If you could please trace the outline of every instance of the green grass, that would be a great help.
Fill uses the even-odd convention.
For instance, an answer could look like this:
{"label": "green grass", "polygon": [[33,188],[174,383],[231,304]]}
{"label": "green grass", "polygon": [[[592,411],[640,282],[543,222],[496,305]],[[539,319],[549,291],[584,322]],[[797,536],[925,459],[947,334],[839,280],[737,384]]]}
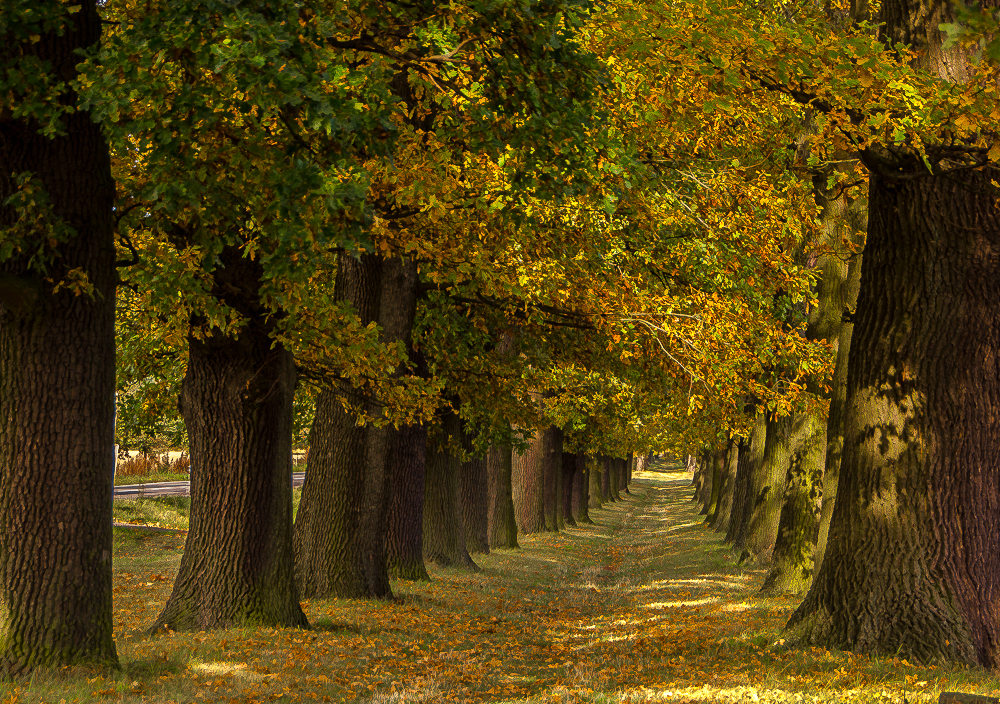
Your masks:
{"label": "green grass", "polygon": [[116,486],[124,485],[179,481],[186,481],[190,479],[189,473],[185,472],[165,472],[156,472],[139,475],[116,474],[114,480]]}

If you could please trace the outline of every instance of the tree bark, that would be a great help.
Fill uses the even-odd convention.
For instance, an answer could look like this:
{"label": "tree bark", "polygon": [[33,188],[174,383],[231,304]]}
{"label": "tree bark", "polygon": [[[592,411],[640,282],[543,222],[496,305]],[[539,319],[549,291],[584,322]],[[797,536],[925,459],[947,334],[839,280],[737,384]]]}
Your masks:
{"label": "tree bark", "polygon": [[422,425],[403,426],[397,436],[394,453],[389,470],[391,474],[389,503],[387,515],[388,524],[386,541],[387,563],[391,574],[398,578],[412,580],[429,580],[423,556],[423,516],[426,446],[426,428]]}
{"label": "tree bark", "polygon": [[890,653],[921,660],[956,660],[995,668],[1000,634],[993,605],[1000,599],[1000,534],[997,530],[1000,483],[1000,354],[1000,311],[995,304],[1000,294],[1000,223],[990,173],[971,170],[939,175],[916,171],[901,178],[877,172],[870,177],[870,225],[850,355],[845,438],[839,489],[825,559],[807,596],[788,624],[806,642],[872,653]]}
{"label": "tree bark", "polygon": [[724,455],[722,472],[724,476],[720,493],[718,507],[712,526],[716,532],[726,531],[730,523],[736,479],[736,475],[739,453],[739,442],[732,438],[727,443]]}
{"label": "tree bark", "polygon": [[572,511],[577,524],[594,523],[589,515],[590,463],[589,458],[585,455],[576,453],[576,469],[573,480],[573,494]]}
{"label": "tree bark", "polygon": [[292,542],[291,465],[292,408],[296,372],[291,354],[272,340],[273,324],[259,298],[263,272],[258,261],[244,257],[241,249],[229,245],[222,251],[214,276],[212,294],[242,314],[245,323],[237,335],[216,332],[201,340],[190,336],[188,369],[182,384],[180,407],[188,432],[191,463],[191,519],[184,552],[171,596],[152,629],[195,630],[241,626],[307,626],[295,586]]}
{"label": "tree bark", "polygon": [[735,549],[742,549],[754,502],[755,495],[752,488],[754,475],[760,470],[763,460],[767,426],[766,416],[762,411],[756,415],[754,427],[748,440],[740,442],[737,470],[734,489],[734,494],[730,525],[725,538]]}
{"label": "tree bark", "polygon": [[462,464],[460,475],[460,502],[466,547],[470,553],[489,553],[488,524],[488,484],[485,458],[474,458]]}
{"label": "tree bark", "polygon": [[[295,566],[297,583],[303,598],[331,596],[340,597],[369,597],[362,563],[359,528],[364,504],[365,472],[368,456],[368,428],[358,425],[353,415],[347,412],[341,404],[341,395],[352,393],[346,388],[322,390],[317,397],[314,419],[310,432],[308,464],[294,531]],[[381,262],[375,255],[364,255],[358,259],[344,256],[339,260],[335,292],[337,299],[350,302],[362,323],[374,322],[378,314]]]}
{"label": "tree bark", "polygon": [[[93,295],[56,292],[20,256],[0,263],[0,544],[0,632],[0,676],[20,676],[36,669],[71,665],[118,667],[112,632],[111,560],[111,498],[114,455],[114,315],[115,297],[113,187],[107,145],[98,126],[82,111],[63,117],[64,133],[50,139],[37,134],[38,124],[13,119],[0,120],[0,229],[13,226],[24,214],[3,203],[16,192],[12,174],[30,172],[41,184],[51,204],[52,214],[73,230],[61,243],[48,272],[57,278],[80,266],[93,288]],[[49,62],[57,79],[73,81],[80,58],[77,50],[98,43],[101,27],[95,5],[85,3],[72,14],[62,2],[36,2],[36,15],[63,18],[64,33],[48,32],[33,44],[23,36],[2,36],[4,63],[23,53]],[[53,235],[43,226],[29,225],[30,247]]]}
{"label": "tree bark", "polygon": [[477,566],[466,549],[459,499],[459,475],[462,463],[456,452],[461,443],[461,423],[457,414],[451,411],[441,421],[440,432],[430,442],[427,450],[423,517],[424,549],[425,558],[445,567],[456,567],[478,570]]}
{"label": "tree bark", "polygon": [[574,479],[579,471],[576,453],[563,452],[561,462],[561,481],[560,520],[564,526],[576,526],[576,521],[574,516],[573,505]]}
{"label": "tree bark", "polygon": [[763,458],[757,472],[751,475],[749,515],[741,541],[733,546],[741,552],[740,560],[769,561],[775,543],[784,494],[787,471],[794,447],[792,433],[793,419],[789,417],[767,418]]}
{"label": "tree bark", "polygon": [[490,548],[518,548],[515,514],[512,498],[512,451],[510,445],[495,445],[490,447],[487,458],[488,502],[488,531]]}
{"label": "tree bark", "polygon": [[785,492],[771,564],[762,588],[765,593],[778,594],[782,593],[803,594],[811,583],[814,565],[814,550],[818,533],[822,491],[823,467],[826,444],[826,422],[814,414],[802,413],[795,416],[791,445],[793,449],[787,473]]}
{"label": "tree bark", "polygon": [[603,461],[598,457],[588,457],[589,493],[588,508],[601,508],[606,499],[603,489],[603,478],[606,473]]}
{"label": "tree bark", "polygon": [[512,467],[513,500],[518,530],[525,534],[545,531],[546,460],[548,452],[546,432],[537,430],[529,439],[527,447],[523,453],[515,452],[513,456]]}
{"label": "tree bark", "polygon": [[[838,492],[839,474],[844,442],[844,417],[846,409],[848,363],[854,323],[845,320],[840,329],[834,373],[831,382],[831,397],[827,423],[827,446],[825,459],[820,520],[814,558],[814,575],[818,572],[824,557],[833,510]],[[850,261],[843,291],[843,310],[851,312],[855,309],[862,265],[862,256],[859,252]]]}
{"label": "tree bark", "polygon": [[560,504],[562,492],[561,488],[563,435],[560,429],[553,427],[548,427],[542,433],[544,443],[543,468],[545,479],[545,530],[550,531],[558,531],[560,526]]}

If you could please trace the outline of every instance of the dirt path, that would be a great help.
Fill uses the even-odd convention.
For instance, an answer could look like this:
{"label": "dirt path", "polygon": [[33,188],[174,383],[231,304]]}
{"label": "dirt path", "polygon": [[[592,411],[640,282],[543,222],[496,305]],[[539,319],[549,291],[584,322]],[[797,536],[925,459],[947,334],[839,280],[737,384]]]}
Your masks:
{"label": "dirt path", "polygon": [[[475,556],[482,569],[478,574],[432,568],[431,583],[394,582],[397,599],[389,603],[345,600],[312,601],[303,605],[314,628],[310,631],[244,629],[213,633],[148,636],[139,630],[150,623],[166,599],[179,555],[179,539],[153,536],[115,564],[119,651],[136,696],[118,689],[120,701],[326,701],[377,704],[429,702],[629,702],[882,701],[899,703],[905,686],[909,702],[932,699],[941,688],[973,689],[959,670],[932,670],[893,659],[873,660],[818,649],[792,650],[781,645],[780,629],[797,600],[790,598],[759,598],[756,593],[763,573],[740,568],[696,512],[688,479],[680,474],[642,473],[624,500],[591,512],[596,524],[522,538],[522,548]],[[141,555],[163,540],[159,562],[145,561]],[[988,692],[997,686],[994,677],[977,678],[975,689]]]}

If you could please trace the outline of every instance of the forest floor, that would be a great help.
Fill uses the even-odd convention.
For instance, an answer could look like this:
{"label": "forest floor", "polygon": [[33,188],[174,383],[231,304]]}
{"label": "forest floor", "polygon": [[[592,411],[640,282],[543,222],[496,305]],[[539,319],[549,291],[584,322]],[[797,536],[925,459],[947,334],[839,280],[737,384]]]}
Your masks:
{"label": "forest floor", "polygon": [[476,573],[431,568],[430,583],[394,582],[395,601],[315,600],[304,603],[312,630],[230,630],[221,632],[144,634],[167,599],[183,546],[184,534],[116,529],[115,578],[116,638],[123,671],[114,676],[82,677],[70,671],[39,676],[28,683],[0,687],[3,702],[117,701],[124,702],[345,702],[375,704],[450,702],[598,703],[683,702],[911,702],[935,700],[940,692],[955,690],[996,695],[1000,682],[994,673],[964,668],[922,667],[900,659],[863,657],[819,648],[795,649],[784,643],[780,630],[798,600],[758,596],[763,571],[737,565],[729,551],[697,513],[688,476],[680,473],[640,472],[624,500],[592,511],[593,523],[560,532],[522,537],[522,548],[474,556],[482,569]]}

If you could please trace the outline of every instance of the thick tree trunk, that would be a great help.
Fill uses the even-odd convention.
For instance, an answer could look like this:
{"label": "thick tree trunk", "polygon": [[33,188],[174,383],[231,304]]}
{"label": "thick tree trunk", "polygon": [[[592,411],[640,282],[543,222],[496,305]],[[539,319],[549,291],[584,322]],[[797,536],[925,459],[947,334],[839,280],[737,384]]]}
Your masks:
{"label": "thick tree trunk", "polygon": [[460,500],[466,547],[470,553],[489,553],[488,524],[488,484],[485,458],[474,458],[462,464],[460,475]]}
{"label": "thick tree trunk", "polygon": [[[367,597],[390,598],[392,594],[389,582],[388,562],[386,549],[391,470],[390,463],[393,459],[393,449],[400,441],[400,431],[391,426],[369,428],[363,504],[360,527],[360,553]],[[411,336],[416,314],[418,275],[416,262],[406,258],[396,257],[382,261],[379,282],[379,298],[378,317],[382,343],[403,343],[412,358]],[[392,374],[399,374],[401,370],[397,369]]]}
{"label": "thick tree trunk", "polygon": [[573,483],[572,514],[578,524],[591,523],[593,522],[589,515],[590,467],[590,462],[587,456],[579,453],[576,456],[576,470],[573,477]]}
{"label": "thick tree trunk", "polygon": [[603,470],[601,479],[602,497],[603,501],[619,501],[620,499],[617,493],[617,466],[613,458],[605,456],[602,459]]}
{"label": "thick tree trunk", "polygon": [[[349,388],[322,390],[317,397],[314,419],[310,432],[308,465],[294,531],[296,578],[302,598],[333,596],[340,597],[369,597],[361,556],[360,531],[364,502],[365,474],[368,458],[368,428],[357,425],[355,418],[344,410],[339,395],[350,393]],[[344,256],[339,261],[335,289],[338,299],[350,302],[363,323],[373,323],[378,313],[381,261],[373,255],[365,255],[357,259]]]}
{"label": "thick tree trunk", "polygon": [[768,418],[766,425],[766,436],[762,461],[757,472],[751,475],[750,494],[752,498],[747,522],[741,541],[733,545],[741,554],[740,559],[765,562],[769,559],[775,543],[783,500],[789,462],[793,451],[792,418],[787,416],[779,418]]}
{"label": "thick tree trunk", "polygon": [[[64,134],[49,139],[36,134],[37,124],[0,119],[0,229],[13,225],[22,214],[3,204],[15,191],[12,174],[31,172],[44,188],[54,214],[74,231],[58,246],[58,261],[51,262],[49,273],[58,277],[79,266],[95,289],[93,295],[57,292],[18,258],[0,263],[0,584],[1,676],[19,676],[39,668],[73,665],[118,667],[112,632],[111,561],[111,490],[114,456],[114,308],[115,300],[113,188],[107,145],[98,126],[83,112],[64,117]],[[63,18],[66,32],[45,34],[34,44],[25,36],[4,36],[3,62],[23,52],[49,62],[60,80],[72,81],[80,60],[77,49],[94,45],[100,38],[100,24],[95,5],[85,3],[71,14],[64,3],[35,2],[35,16]],[[22,221],[29,229],[29,248],[47,240],[52,233]],[[6,18],[16,28],[18,18]]]}
{"label": "thick tree trunk", "polygon": [[495,445],[490,448],[487,458],[488,524],[489,548],[518,548],[515,514],[512,498],[512,451],[510,445]]}
{"label": "thick tree trunk", "polygon": [[478,569],[466,548],[459,499],[459,474],[462,464],[460,457],[455,453],[461,442],[461,424],[458,414],[451,412],[441,421],[441,432],[430,439],[426,459],[425,487],[423,516],[424,552],[425,558],[442,566]]}
{"label": "thick tree trunk", "polygon": [[573,505],[574,480],[579,470],[576,453],[563,452],[561,462],[561,483],[560,519],[564,526],[575,526],[576,522],[574,514]]}
{"label": "thick tree trunk", "polygon": [[727,530],[730,522],[736,479],[736,475],[739,453],[739,444],[736,440],[731,438],[728,442],[724,453],[722,470],[723,478],[716,514],[711,526],[718,532]]}
{"label": "thick tree trunk", "polygon": [[724,480],[724,449],[719,449],[706,454],[706,461],[711,469],[711,487],[708,504],[705,511],[703,512],[706,516],[705,521],[708,525],[712,525],[716,516],[720,497]]}
{"label": "thick tree trunk", "polygon": [[770,569],[762,587],[762,592],[776,594],[782,593],[801,594],[808,589],[813,575],[815,542],[818,532],[822,489],[823,465],[826,446],[826,424],[824,419],[812,414],[797,414],[793,423],[791,446],[793,450],[787,473],[785,492]]}
{"label": "thick tree trunk", "polygon": [[[170,598],[153,629],[196,630],[242,626],[307,626],[295,586],[292,541],[291,471],[292,402],[295,383],[294,364],[290,353],[274,343],[264,318],[250,318],[236,338],[218,334],[203,340],[190,338],[188,371],[183,381],[180,404],[189,438],[191,465],[191,520],[183,556]],[[255,264],[233,249],[224,250],[222,276],[228,285],[245,284],[254,291],[259,284],[259,272],[245,272]]]}
{"label": "thick tree trunk", "polygon": [[994,605],[1000,601],[1000,545],[998,497],[1000,493],[1000,313],[1000,218],[990,173],[967,170],[938,176],[916,170],[899,178],[874,172],[870,182],[870,225],[850,355],[845,436],[839,488],[825,558],[808,595],[788,624],[805,642],[873,653],[890,653],[921,660],[948,659],[996,667],[1000,628]]}
{"label": "thick tree trunk", "polygon": [[588,491],[589,495],[588,508],[601,508],[606,498],[603,490],[604,476],[606,472],[603,461],[598,457],[588,457],[588,476],[589,484]]}
{"label": "thick tree trunk", "polygon": [[[823,561],[831,521],[838,491],[839,475],[844,439],[844,418],[846,407],[848,362],[854,324],[844,320],[839,334],[835,367],[831,385],[831,397],[827,425],[827,446],[825,459],[820,520],[814,558],[815,564],[813,574],[817,573]],[[854,310],[861,276],[862,256],[859,252],[851,260],[842,294],[843,310]]]}
{"label": "thick tree trunk", "polygon": [[523,453],[515,452],[513,456],[512,471],[513,500],[518,530],[525,534],[545,531],[546,460],[548,451],[546,433],[542,431],[537,431],[529,438],[527,447]]}
{"label": "thick tree trunk", "polygon": [[391,473],[389,505],[387,516],[388,524],[386,541],[387,563],[391,574],[398,578],[412,580],[429,580],[423,556],[423,515],[426,447],[426,428],[422,425],[403,426],[396,437],[394,452],[389,469]]}
{"label": "thick tree trunk", "polygon": [[758,412],[755,419],[754,427],[748,440],[740,442],[737,470],[734,489],[734,494],[730,525],[724,540],[735,547],[743,544],[755,496],[752,490],[753,478],[760,469],[763,459],[767,426],[767,418],[763,412]]}
{"label": "thick tree trunk", "polygon": [[558,531],[560,526],[560,515],[563,434],[559,428],[550,427],[541,432],[544,445],[544,453],[542,458],[545,487],[545,530],[550,531]]}

